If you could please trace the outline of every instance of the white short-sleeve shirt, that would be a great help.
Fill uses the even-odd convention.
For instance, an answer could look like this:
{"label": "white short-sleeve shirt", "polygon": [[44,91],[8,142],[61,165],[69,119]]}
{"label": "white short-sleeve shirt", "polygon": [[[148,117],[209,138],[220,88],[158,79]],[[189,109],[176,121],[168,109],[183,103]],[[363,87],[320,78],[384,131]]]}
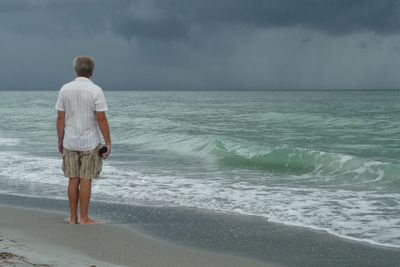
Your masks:
{"label": "white short-sleeve shirt", "polygon": [[109,109],[102,89],[91,81],[90,79],[83,77],[78,77],[73,81],[64,85],[60,90],[55,108],[59,111],[65,111],[65,122],[63,146],[67,149],[78,151],[85,151],[95,148],[101,141],[100,132],[96,117],[96,111],[105,111]]}

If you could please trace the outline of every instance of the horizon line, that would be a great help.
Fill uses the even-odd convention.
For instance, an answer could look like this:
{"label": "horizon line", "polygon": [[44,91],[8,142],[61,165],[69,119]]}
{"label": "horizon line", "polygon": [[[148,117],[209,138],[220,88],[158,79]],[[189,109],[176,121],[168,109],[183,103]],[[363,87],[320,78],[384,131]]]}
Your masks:
{"label": "horizon line", "polygon": [[[161,92],[166,91],[164,92],[173,91],[181,92],[202,91],[213,91],[218,92],[225,91],[230,92],[234,91],[241,92],[249,92],[254,91],[261,92],[265,91],[265,92],[288,91],[400,91],[400,88],[392,88],[370,89],[340,89],[106,89],[102,88],[103,90],[108,92],[113,91],[117,92],[136,91],[146,91]],[[0,91],[51,91],[58,92],[60,89],[0,89]]]}

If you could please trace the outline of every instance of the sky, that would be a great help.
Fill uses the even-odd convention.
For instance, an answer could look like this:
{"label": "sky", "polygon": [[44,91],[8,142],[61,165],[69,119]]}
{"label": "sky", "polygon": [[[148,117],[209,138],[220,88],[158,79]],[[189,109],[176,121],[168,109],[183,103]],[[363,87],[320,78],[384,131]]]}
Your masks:
{"label": "sky", "polygon": [[400,1],[394,0],[71,0],[0,0],[0,90],[57,90],[65,83],[74,78],[72,62],[76,55],[88,55],[94,58],[96,65],[93,80],[105,90],[247,90],[322,89],[398,89],[400,85]]}

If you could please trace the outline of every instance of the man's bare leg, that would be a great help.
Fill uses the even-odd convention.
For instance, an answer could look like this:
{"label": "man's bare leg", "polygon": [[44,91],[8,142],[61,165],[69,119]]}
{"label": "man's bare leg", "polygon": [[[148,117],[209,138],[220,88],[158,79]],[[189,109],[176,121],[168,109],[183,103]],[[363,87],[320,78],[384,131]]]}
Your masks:
{"label": "man's bare leg", "polygon": [[77,213],[79,194],[79,185],[80,181],[79,177],[72,177],[69,179],[68,190],[68,195],[70,210],[70,215],[69,224],[77,224],[78,222],[78,217]]}
{"label": "man's bare leg", "polygon": [[86,179],[82,178],[81,180],[80,178],[80,189],[79,193],[80,205],[80,224],[96,224],[96,221],[90,219],[88,215],[89,205],[91,194],[91,185],[92,180],[90,179]]}

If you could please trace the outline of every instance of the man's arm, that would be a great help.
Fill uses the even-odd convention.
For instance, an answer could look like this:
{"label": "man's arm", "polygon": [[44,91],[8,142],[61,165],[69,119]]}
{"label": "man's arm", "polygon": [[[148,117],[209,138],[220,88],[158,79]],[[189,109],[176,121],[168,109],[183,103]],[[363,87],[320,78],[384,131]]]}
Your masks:
{"label": "man's arm", "polygon": [[110,155],[111,151],[111,146],[112,148],[111,141],[110,132],[108,122],[104,111],[100,112],[96,112],[96,116],[99,127],[103,136],[105,142],[105,146],[107,146],[107,152],[103,154],[103,158],[105,159]]}
{"label": "man's arm", "polygon": [[58,144],[58,149],[61,154],[63,154],[63,147],[64,129],[64,124],[65,112],[63,111],[58,111],[57,122],[57,126]]}

